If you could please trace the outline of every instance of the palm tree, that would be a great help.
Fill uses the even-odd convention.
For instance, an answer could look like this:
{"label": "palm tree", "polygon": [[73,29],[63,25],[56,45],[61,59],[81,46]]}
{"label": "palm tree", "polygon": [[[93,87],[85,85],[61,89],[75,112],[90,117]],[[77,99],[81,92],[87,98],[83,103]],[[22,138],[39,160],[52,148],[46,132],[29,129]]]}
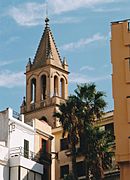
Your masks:
{"label": "palm tree", "polygon": [[[82,145],[83,143],[82,152],[81,150],[83,157],[84,155],[84,160],[86,172],[86,179],[89,180],[90,178],[90,172],[92,176],[92,178],[98,180],[103,178],[103,169],[105,168],[105,164],[104,162],[109,159],[110,159],[108,139],[108,135],[103,131],[99,131],[101,130],[95,126],[95,121],[101,118],[104,113],[104,109],[106,105],[106,103],[103,98],[105,94],[101,91],[97,91],[94,83],[91,84],[84,84],[79,86],[78,85],[76,90],[75,91],[75,95],[69,97],[67,101],[63,104],[59,104],[59,111],[54,114],[55,117],[59,118],[59,120],[62,124],[63,130],[63,138],[66,134],[68,138],[68,144],[69,142],[71,148],[72,164],[72,175],[74,180],[77,180],[76,161],[76,146],[80,138],[81,140]],[[82,144],[82,140],[83,138],[83,142]],[[108,161],[107,164],[109,164]]]}
{"label": "palm tree", "polygon": [[[85,84],[77,87],[76,91],[75,89],[76,96],[79,100],[80,102],[80,106],[82,106],[82,108],[80,107],[81,112],[79,112],[78,117],[82,119],[83,129],[83,130],[80,135],[81,141],[83,138],[83,143],[82,154],[83,154],[85,158],[86,174],[86,179],[89,179],[91,173],[93,177],[97,180],[102,179],[104,175],[103,174],[103,170],[105,167],[105,160],[109,161],[111,157],[111,153],[109,151],[109,146],[108,142],[111,138],[108,138],[108,134],[105,132],[100,130],[99,128],[95,127],[95,121],[101,118],[104,113],[104,109],[106,105],[106,103],[104,99],[104,92],[98,91],[96,89],[96,85],[93,83],[89,84]],[[108,161],[107,164],[109,165]]]}
{"label": "palm tree", "polygon": [[[111,143],[113,139],[110,133],[103,130],[98,127],[92,126],[94,127],[89,128],[89,131],[87,128],[86,134],[87,132],[86,137],[87,137],[84,142],[87,148],[85,148],[89,151],[84,151],[83,153],[85,157],[85,161],[93,178],[93,179],[98,180],[100,180],[104,178],[104,169],[110,168],[111,166],[111,161],[113,153],[114,152],[110,152]],[[89,180],[89,175],[88,178]]]}
{"label": "palm tree", "polygon": [[82,114],[83,118],[85,118],[84,121],[84,126],[87,123],[92,124],[96,119],[100,119],[104,113],[104,108],[106,107],[106,103],[104,99],[105,93],[101,91],[97,91],[96,89],[96,85],[94,83],[90,83],[88,84],[78,85],[76,90],[75,91],[76,95],[80,102],[81,100],[84,111],[82,113],[84,112],[84,114]]}
{"label": "palm tree", "polygon": [[74,180],[77,180],[76,160],[76,144],[78,143],[80,131],[81,131],[82,127],[81,123],[79,123],[79,119],[77,117],[77,113],[79,112],[80,106],[78,98],[75,96],[70,96],[67,101],[64,104],[60,104],[59,107],[59,112],[55,112],[54,115],[56,117],[60,119],[58,120],[62,123],[63,131],[63,138],[66,134],[68,138],[68,142],[70,145],[71,154],[72,158],[72,173]]}

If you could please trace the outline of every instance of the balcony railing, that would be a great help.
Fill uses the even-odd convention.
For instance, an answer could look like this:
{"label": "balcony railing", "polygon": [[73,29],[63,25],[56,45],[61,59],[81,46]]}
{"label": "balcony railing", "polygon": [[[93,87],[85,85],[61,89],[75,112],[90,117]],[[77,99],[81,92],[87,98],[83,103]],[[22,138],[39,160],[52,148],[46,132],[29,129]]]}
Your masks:
{"label": "balcony railing", "polygon": [[17,112],[13,110],[13,117],[21,121],[22,121],[21,115]]}
{"label": "balcony railing", "polygon": [[51,159],[52,155],[50,153],[41,151],[36,155],[35,159],[36,158],[37,158],[39,163],[44,164],[42,163],[46,162],[50,164],[51,163]]}
{"label": "balcony railing", "polygon": [[35,153],[31,151],[27,151],[22,147],[14,147],[16,148],[11,148],[10,151],[10,157],[17,156],[22,156],[28,159],[29,159],[33,160],[35,156]]}
{"label": "balcony railing", "polygon": [[45,162],[50,164],[51,162],[51,154],[47,152],[40,151],[37,153],[33,153],[35,152],[25,150],[23,147],[14,147],[16,148],[11,148],[10,153],[10,157],[18,156],[22,156],[28,159],[30,159],[39,163],[44,164]]}

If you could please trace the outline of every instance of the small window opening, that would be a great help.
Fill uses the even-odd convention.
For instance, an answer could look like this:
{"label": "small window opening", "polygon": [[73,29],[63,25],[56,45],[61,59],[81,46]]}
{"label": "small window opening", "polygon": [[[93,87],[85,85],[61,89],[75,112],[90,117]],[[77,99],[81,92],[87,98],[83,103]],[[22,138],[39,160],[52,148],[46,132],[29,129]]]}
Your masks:
{"label": "small window opening", "polygon": [[46,75],[43,75],[41,78],[41,100],[45,100],[46,98]]}
{"label": "small window opening", "polygon": [[54,96],[57,96],[58,94],[58,80],[57,76],[54,76]]}
{"label": "small window opening", "polygon": [[65,85],[64,80],[65,79],[61,78],[60,83],[60,96],[63,98],[65,98]]}
{"label": "small window opening", "polygon": [[34,77],[31,81],[31,103],[34,103],[36,100],[36,79]]}

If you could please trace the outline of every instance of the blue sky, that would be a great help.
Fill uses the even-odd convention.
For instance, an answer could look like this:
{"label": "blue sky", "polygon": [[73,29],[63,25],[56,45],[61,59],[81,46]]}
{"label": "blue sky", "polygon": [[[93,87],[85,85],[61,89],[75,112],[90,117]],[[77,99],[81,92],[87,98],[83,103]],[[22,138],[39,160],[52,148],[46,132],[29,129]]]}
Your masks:
{"label": "blue sky", "polygon": [[[110,36],[111,26],[110,22],[113,21],[130,18],[130,1],[126,0],[52,0],[48,0],[48,12],[50,20],[50,26],[56,41],[57,46],[59,49],[61,57],[66,57],[69,65],[69,69],[70,73],[69,78],[69,93],[73,93],[74,89],[76,88],[76,84],[88,82],[95,82],[98,90],[105,91],[107,96],[106,100],[108,104],[106,110],[112,110],[113,108],[112,90],[111,79],[111,68],[110,45]],[[0,0],[0,110],[2,110],[9,106],[18,111],[22,101],[22,97],[25,96],[25,76],[24,74],[26,65],[30,56],[33,60],[34,56],[44,29],[45,22],[44,24],[46,4],[44,0]]]}

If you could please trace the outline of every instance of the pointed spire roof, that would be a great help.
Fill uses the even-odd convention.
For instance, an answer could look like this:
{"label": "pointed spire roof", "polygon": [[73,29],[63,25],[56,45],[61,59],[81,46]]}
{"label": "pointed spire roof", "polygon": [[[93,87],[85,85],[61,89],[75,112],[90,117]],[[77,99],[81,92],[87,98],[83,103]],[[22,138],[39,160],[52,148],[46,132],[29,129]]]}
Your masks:
{"label": "pointed spire roof", "polygon": [[49,26],[49,20],[47,17],[45,20],[45,28],[41,39],[37,50],[35,55],[32,67],[34,69],[42,66],[48,64],[47,62],[49,58],[50,59],[52,60],[51,63],[53,65],[61,68],[62,66],[62,62],[57,48],[56,45],[54,38]]}

